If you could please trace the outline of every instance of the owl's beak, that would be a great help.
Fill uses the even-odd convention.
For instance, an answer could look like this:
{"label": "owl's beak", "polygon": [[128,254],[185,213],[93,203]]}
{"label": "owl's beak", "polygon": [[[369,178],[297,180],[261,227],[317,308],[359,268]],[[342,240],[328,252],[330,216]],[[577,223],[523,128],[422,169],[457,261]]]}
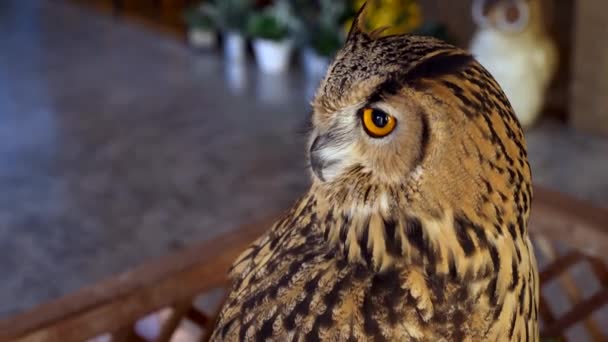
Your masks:
{"label": "owl's beak", "polygon": [[327,181],[328,176],[332,179],[332,175],[335,171],[336,166],[340,163],[340,159],[335,154],[330,152],[336,150],[335,145],[335,136],[330,133],[325,134],[320,134],[316,136],[311,145],[309,152],[310,165],[312,170],[319,180],[323,182]]}

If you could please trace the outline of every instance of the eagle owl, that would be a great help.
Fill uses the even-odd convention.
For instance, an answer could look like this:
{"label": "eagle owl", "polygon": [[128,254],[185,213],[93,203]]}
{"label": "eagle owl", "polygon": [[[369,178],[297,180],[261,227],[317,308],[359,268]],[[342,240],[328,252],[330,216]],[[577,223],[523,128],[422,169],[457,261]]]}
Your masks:
{"label": "eagle owl", "polygon": [[475,0],[473,4],[473,17],[479,28],[471,43],[471,51],[475,56],[493,75],[505,92],[512,105],[517,116],[524,127],[533,125],[540,115],[546,93],[557,67],[557,49],[547,32],[545,26],[545,19],[546,15],[543,11],[542,0]]}
{"label": "eagle owl", "polygon": [[538,273],[527,229],[532,191],[524,135],[505,95],[487,71],[468,53],[436,39],[410,35],[381,36],[379,32],[365,33],[356,19],[343,49],[338,53],[313,99],[312,130],[308,146],[312,183],[309,191],[235,262],[231,270],[232,285],[212,336],[213,341],[498,341],[538,339]]}

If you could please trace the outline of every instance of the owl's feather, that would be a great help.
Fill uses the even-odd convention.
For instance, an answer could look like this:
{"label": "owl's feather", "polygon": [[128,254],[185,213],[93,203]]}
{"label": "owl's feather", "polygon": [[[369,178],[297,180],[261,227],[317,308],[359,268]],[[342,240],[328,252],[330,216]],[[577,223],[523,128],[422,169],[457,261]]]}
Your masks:
{"label": "owl's feather", "polygon": [[[414,36],[371,37],[355,28],[346,45],[333,62],[315,97],[311,151],[322,159],[310,190],[263,236],[239,257],[231,271],[233,284],[211,339],[215,341],[425,341],[538,340],[538,274],[526,227],[531,198],[530,174],[523,133],[505,96],[491,76],[468,53],[434,39]],[[374,139],[366,136],[355,113],[364,106],[378,106],[399,118],[397,129],[388,138]]]}

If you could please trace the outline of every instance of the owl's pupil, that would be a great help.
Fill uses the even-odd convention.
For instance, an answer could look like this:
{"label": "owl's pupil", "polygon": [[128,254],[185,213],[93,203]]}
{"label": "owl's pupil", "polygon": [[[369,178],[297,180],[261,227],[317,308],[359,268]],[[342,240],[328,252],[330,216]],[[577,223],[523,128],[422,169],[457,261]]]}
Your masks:
{"label": "owl's pupil", "polygon": [[518,7],[512,5],[508,7],[506,13],[506,18],[509,23],[514,23],[518,21],[520,16],[520,11]]}
{"label": "owl's pupil", "polygon": [[374,124],[378,127],[382,128],[386,126],[388,124],[389,118],[387,114],[377,110],[374,110],[372,114],[372,119]]}

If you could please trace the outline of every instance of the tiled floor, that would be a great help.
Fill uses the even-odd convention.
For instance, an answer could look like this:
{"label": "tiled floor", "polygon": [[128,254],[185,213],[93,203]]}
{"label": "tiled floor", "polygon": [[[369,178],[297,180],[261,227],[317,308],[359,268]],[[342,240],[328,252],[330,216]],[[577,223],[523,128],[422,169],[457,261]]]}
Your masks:
{"label": "tiled floor", "polygon": [[[177,41],[59,1],[41,0],[2,0],[0,8],[0,214],[0,316],[20,311],[161,255],[190,242],[205,239],[250,220],[273,213],[287,206],[308,184],[304,158],[305,123],[309,109],[307,102],[310,88],[297,73],[278,77],[261,75],[253,68],[226,67],[218,56],[199,56]],[[608,206],[608,141],[577,135],[556,124],[544,124],[529,134],[530,154],[537,183],[549,185]]]}

